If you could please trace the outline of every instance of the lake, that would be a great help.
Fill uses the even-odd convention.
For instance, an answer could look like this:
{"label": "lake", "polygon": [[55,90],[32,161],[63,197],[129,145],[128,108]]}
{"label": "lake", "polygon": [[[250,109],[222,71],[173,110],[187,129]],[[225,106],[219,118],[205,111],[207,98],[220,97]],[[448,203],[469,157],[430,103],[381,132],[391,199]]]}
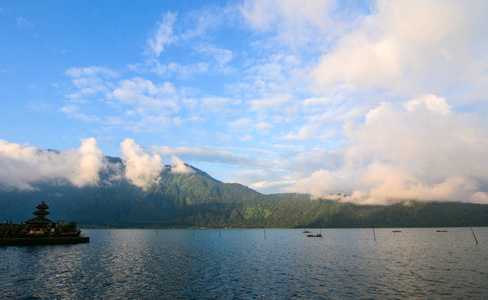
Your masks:
{"label": "lake", "polygon": [[[390,229],[375,229],[376,241],[372,229],[322,229],[323,238],[309,238],[299,229],[257,229],[139,230],[122,229],[100,230],[83,230],[83,234],[91,238],[90,244],[19,247],[0,247],[0,298],[31,299],[229,299],[290,299],[427,298],[486,298],[488,294],[488,227],[473,228],[479,242],[477,246],[469,227],[463,228],[442,228],[449,232],[436,232],[437,228],[401,229],[401,233],[395,233]],[[316,228],[312,233],[320,233]]]}

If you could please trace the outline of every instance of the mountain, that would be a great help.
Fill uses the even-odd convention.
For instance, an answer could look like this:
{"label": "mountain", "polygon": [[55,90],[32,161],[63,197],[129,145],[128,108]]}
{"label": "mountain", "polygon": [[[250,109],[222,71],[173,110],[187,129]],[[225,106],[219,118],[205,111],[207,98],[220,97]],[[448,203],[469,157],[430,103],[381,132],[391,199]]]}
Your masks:
{"label": "mountain", "polygon": [[[308,194],[281,194],[263,195],[243,185],[220,182],[199,169],[186,165],[193,172],[189,173],[175,173],[170,165],[161,172],[159,182],[145,189],[135,186],[124,178],[115,176],[114,170],[108,170],[102,173],[99,185],[78,188],[65,181],[40,182],[34,185],[35,189],[30,191],[8,190],[0,190],[0,221],[12,220],[18,222],[30,219],[37,205],[44,201],[50,206],[48,219],[55,220],[75,221],[82,226],[151,228],[186,227],[254,227],[315,228],[379,227],[433,227],[466,226],[470,222],[475,226],[488,226],[488,205],[459,203],[426,203],[413,201],[386,206],[371,205],[363,206],[323,199],[311,200]],[[123,165],[119,158],[108,157],[109,162]]]}

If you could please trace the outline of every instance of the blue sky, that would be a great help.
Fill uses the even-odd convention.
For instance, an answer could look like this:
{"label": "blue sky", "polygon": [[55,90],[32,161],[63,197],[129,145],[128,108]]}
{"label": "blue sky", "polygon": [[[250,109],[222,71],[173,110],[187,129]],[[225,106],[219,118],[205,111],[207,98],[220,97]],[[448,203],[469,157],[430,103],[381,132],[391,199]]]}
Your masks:
{"label": "blue sky", "polygon": [[[268,1],[0,1],[0,139],[0,158],[5,166],[25,165],[25,169],[39,174],[29,179],[19,171],[16,183],[38,180],[43,173],[62,177],[63,172],[46,171],[27,149],[56,149],[66,153],[92,153],[123,157],[126,161],[169,164],[183,161],[208,172],[219,180],[245,184],[263,193],[286,192],[306,192],[318,197],[341,193],[344,200],[362,203],[385,203],[392,199],[413,199],[488,202],[488,136],[487,132],[488,37],[487,4],[482,1]],[[0,177],[0,185],[20,187],[11,181],[13,171],[5,167]]]}

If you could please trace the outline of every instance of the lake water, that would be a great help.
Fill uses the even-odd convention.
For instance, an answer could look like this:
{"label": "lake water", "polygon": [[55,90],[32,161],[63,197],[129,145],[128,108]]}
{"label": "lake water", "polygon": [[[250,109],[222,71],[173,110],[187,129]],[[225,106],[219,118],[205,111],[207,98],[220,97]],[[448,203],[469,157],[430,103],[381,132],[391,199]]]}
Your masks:
{"label": "lake water", "polygon": [[372,229],[322,229],[323,238],[307,238],[303,230],[291,229],[243,230],[133,230],[83,230],[84,235],[91,236],[90,244],[23,247],[0,247],[0,299],[185,299],[305,299],[412,298],[488,298],[488,227],[473,228],[479,242],[477,246],[469,228],[447,228],[448,232],[436,232],[436,228],[402,229],[402,233],[393,233],[391,229],[375,229],[376,241]]}

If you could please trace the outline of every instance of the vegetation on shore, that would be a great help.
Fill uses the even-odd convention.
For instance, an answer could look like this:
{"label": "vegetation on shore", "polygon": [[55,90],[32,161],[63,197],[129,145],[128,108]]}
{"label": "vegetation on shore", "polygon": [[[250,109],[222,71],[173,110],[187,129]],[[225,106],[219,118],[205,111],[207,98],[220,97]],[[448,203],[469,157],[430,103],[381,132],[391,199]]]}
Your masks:
{"label": "vegetation on shore", "polygon": [[76,220],[80,226],[89,227],[149,228],[195,227],[274,228],[346,228],[377,227],[444,227],[467,226],[469,221],[474,226],[488,226],[488,205],[463,203],[429,202],[412,201],[385,206],[375,205],[358,205],[323,199],[311,200],[308,194],[280,194],[264,195],[240,184],[226,184],[214,179],[206,173],[197,169],[194,174],[172,173],[168,167],[162,173],[160,182],[146,189],[139,188],[126,181],[118,180],[109,180],[111,174],[105,174],[99,186],[79,188],[63,182],[39,183],[34,191],[0,191],[0,221],[13,220],[17,222],[28,219],[31,213],[30,208],[41,201],[48,203],[51,208],[52,217],[56,220],[63,219]]}

